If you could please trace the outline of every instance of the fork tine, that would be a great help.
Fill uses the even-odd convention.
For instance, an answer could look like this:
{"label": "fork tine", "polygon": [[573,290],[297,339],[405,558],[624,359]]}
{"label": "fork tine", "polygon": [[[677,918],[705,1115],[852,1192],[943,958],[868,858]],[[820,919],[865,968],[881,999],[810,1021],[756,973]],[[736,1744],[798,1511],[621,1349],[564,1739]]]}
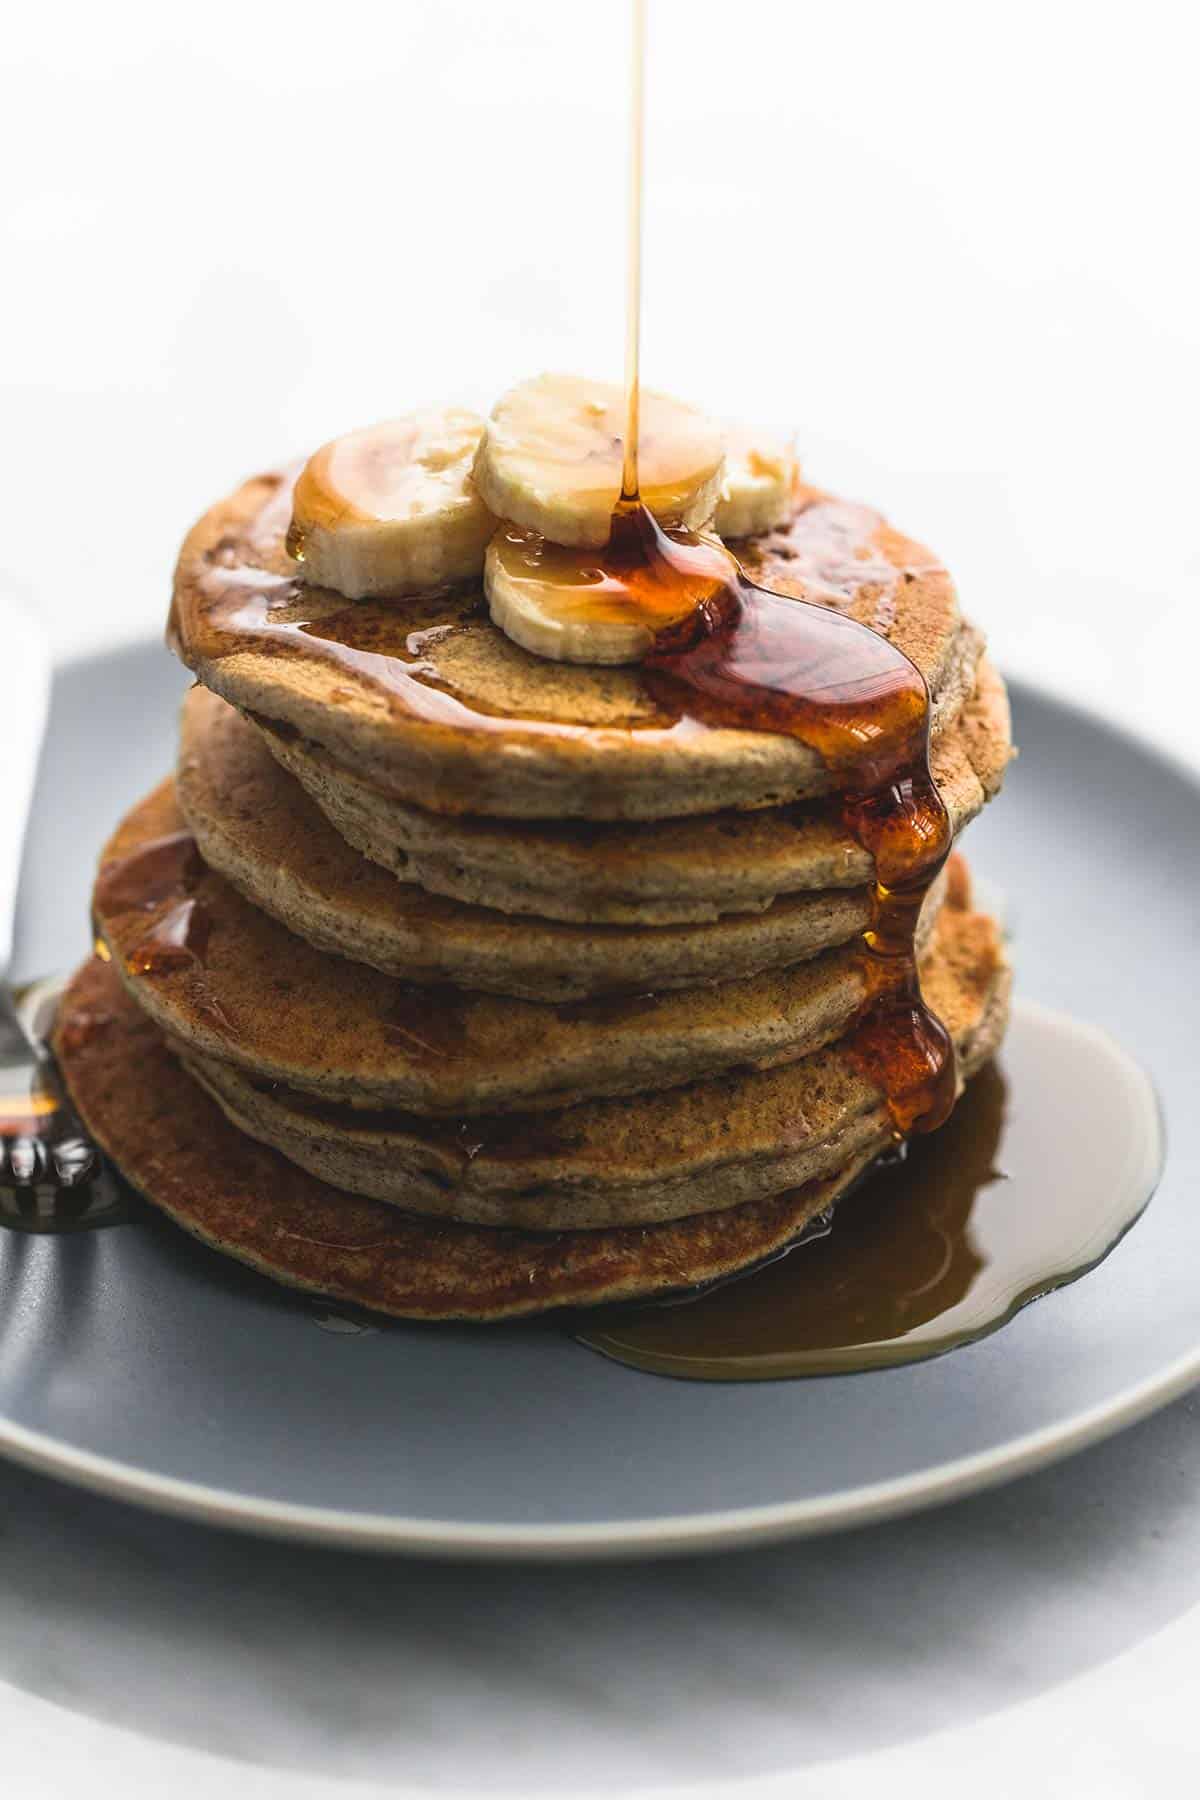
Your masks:
{"label": "fork tine", "polygon": [[28,1137],[18,1137],[8,1142],[8,1162],[11,1178],[17,1186],[29,1186],[45,1179],[47,1168],[46,1146],[38,1140]]}
{"label": "fork tine", "polygon": [[97,1161],[95,1148],[82,1138],[69,1138],[50,1146],[50,1153],[54,1174],[60,1186],[70,1188],[80,1185],[94,1174]]}

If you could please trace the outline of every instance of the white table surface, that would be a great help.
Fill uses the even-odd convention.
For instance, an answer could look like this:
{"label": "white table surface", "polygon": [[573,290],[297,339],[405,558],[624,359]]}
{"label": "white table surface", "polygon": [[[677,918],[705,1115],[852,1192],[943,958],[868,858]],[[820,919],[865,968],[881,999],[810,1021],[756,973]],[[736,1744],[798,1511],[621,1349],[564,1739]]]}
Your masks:
{"label": "white table surface", "polygon": [[[0,1466],[0,1727],[6,1793],[295,1799],[443,1792],[989,1796],[1017,1787],[1095,1797],[1194,1794],[1200,1619],[1200,1402],[1190,1399],[1065,1466],[913,1521],[796,1547],[642,1568],[486,1570],[310,1554],[160,1521]],[[1016,4],[992,13],[942,3],[825,8],[653,0],[645,375],[716,410],[794,422],[812,476],[875,501],[945,554],[1006,668],[1087,701],[1200,769],[1200,537],[1195,530],[1200,367],[1193,190],[1197,145],[1191,8]],[[0,289],[0,480],[6,499],[0,573],[26,588],[61,658],[160,629],[174,547],[192,515],[243,473],[365,419],[445,397],[480,401],[541,366],[620,372],[622,13],[610,0],[321,6],[27,7],[7,37],[0,153],[23,177],[0,188],[0,232],[18,279]]]}
{"label": "white table surface", "polygon": [[907,1793],[910,1780],[929,1796],[1010,1794],[1019,1778],[1099,1797],[1195,1793],[1195,1668],[1200,1641],[1200,1401],[1190,1399],[1065,1465],[946,1509],[836,1538],[706,1559],[572,1569],[451,1566],[294,1550],[154,1518],[11,1469],[0,1469],[0,1728],[17,1795],[75,1795],[94,1774],[101,1794],[306,1800],[437,1793],[751,1795]]}

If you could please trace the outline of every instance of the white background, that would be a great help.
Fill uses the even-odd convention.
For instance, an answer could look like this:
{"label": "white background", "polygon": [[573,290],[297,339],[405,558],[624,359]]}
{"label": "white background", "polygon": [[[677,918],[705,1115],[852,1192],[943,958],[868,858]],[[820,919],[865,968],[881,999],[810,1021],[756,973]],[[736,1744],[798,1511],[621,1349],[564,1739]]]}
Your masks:
{"label": "white background", "polygon": [[[946,557],[1005,664],[1153,725],[1178,749],[1200,755],[1200,710],[1191,701],[1200,578],[1196,517],[1200,393],[1195,8],[1181,2],[963,4],[651,0],[645,378],[715,409],[794,424],[812,477],[877,502]],[[160,627],[175,548],[190,519],[244,474],[375,416],[452,396],[489,403],[510,381],[555,365],[616,377],[622,364],[625,0],[427,0],[129,5],[22,6],[6,26],[0,140],[3,285],[0,563],[44,605],[61,653]]]}
{"label": "white background", "polygon": [[[1196,526],[1200,395],[1195,8],[1185,4],[965,4],[651,0],[644,377],[718,411],[794,424],[812,478],[875,502],[946,557],[1006,669],[1070,692],[1199,763],[1200,546]],[[138,5],[115,4],[21,6],[5,24],[0,112],[0,494],[0,570],[27,589],[63,656],[161,629],[175,545],[193,516],[244,474],[378,415],[449,398],[486,404],[510,382],[548,366],[620,374],[626,10],[622,0],[424,0]],[[1186,1690],[1200,1629],[1191,1616],[1115,1664],[923,1755],[919,1743],[820,1792],[854,1795],[919,1775],[927,1791],[990,1792],[988,1770],[1002,1745],[1010,1774],[1088,1769],[1088,1793],[1137,1793],[1148,1745],[1161,1745],[1158,1793],[1187,1792]],[[3,1690],[6,1743],[24,1746],[49,1783],[54,1757],[94,1757],[96,1724],[72,1726]],[[183,1790],[182,1753],[147,1744],[118,1756],[133,1793]],[[1133,1734],[1100,1766],[1085,1750],[1096,1720]]]}

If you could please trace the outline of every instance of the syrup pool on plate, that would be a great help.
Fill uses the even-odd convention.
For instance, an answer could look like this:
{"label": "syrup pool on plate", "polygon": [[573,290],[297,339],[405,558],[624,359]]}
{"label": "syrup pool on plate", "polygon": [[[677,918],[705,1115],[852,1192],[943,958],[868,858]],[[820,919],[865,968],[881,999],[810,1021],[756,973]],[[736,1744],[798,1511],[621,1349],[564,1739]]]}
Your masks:
{"label": "syrup pool on plate", "polygon": [[674,1305],[620,1308],[577,1317],[573,1332],[583,1344],[620,1362],[659,1374],[712,1382],[835,1374],[922,1360],[988,1335],[1031,1301],[1082,1276],[1103,1260],[1144,1210],[1161,1174],[1164,1146],[1158,1103],[1148,1076],[1105,1033],[1040,1007],[1018,1003],[1002,1052],[969,1085],[947,1124],[934,1135],[913,1140],[903,1161],[879,1168],[836,1207],[830,1230],[755,1272]]}

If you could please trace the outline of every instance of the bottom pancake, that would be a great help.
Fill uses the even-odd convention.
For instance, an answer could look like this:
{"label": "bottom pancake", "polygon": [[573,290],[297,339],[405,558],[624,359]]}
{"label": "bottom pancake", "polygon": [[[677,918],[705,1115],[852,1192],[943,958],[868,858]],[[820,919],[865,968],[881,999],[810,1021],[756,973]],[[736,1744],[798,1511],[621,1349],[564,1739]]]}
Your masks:
{"label": "bottom pancake", "polygon": [[[157,1027],[140,1011],[109,965],[93,958],[73,977],[60,1010],[54,1045],[67,1083],[86,1125],[134,1187],[197,1238],[289,1286],[409,1319],[486,1321],[679,1291],[744,1271],[787,1245],[866,1171],[875,1153],[863,1154],[833,1177],[773,1197],[659,1226],[548,1232],[501,1230],[409,1217],[383,1202],[356,1197],[323,1182],[237,1130],[182,1068]],[[1003,1030],[1003,994],[997,1020],[963,1047],[962,1072],[967,1077],[987,1058]]]}

